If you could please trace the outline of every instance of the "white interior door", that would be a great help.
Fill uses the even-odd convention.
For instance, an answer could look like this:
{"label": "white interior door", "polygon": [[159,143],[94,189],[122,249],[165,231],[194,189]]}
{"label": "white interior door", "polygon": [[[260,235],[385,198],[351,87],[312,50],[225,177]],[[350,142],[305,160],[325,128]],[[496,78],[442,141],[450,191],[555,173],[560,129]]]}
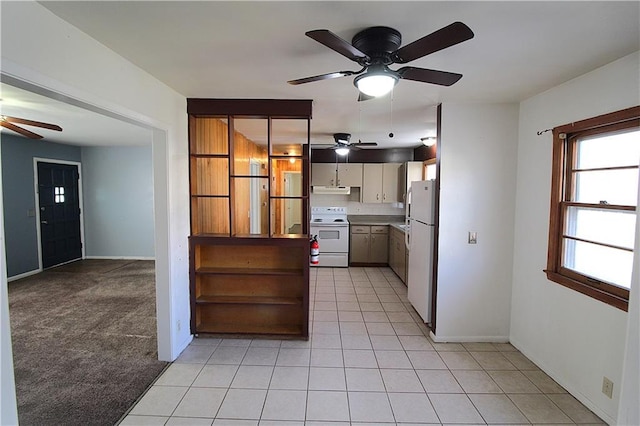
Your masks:
{"label": "white interior door", "polygon": [[[260,201],[260,180],[256,178],[252,178],[250,182],[250,234],[261,234],[261,219],[260,214],[261,210]],[[260,176],[260,164],[254,160],[250,160],[250,172],[251,176]]]}
{"label": "white interior door", "polygon": [[[301,225],[301,206],[300,199],[286,199],[284,213],[285,233],[289,233],[294,225]],[[300,196],[302,193],[301,189],[302,185],[301,172],[284,172],[285,186],[284,184],[285,192],[285,196]]]}

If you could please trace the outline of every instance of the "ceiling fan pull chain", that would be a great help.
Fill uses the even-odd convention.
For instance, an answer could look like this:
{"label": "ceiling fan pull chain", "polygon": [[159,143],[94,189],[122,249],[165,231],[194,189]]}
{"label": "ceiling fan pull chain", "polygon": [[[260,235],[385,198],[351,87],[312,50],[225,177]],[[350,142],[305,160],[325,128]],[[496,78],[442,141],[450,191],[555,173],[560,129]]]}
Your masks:
{"label": "ceiling fan pull chain", "polygon": [[393,98],[394,90],[391,91],[390,104],[390,129],[389,138],[393,138],[394,137],[393,128]]}

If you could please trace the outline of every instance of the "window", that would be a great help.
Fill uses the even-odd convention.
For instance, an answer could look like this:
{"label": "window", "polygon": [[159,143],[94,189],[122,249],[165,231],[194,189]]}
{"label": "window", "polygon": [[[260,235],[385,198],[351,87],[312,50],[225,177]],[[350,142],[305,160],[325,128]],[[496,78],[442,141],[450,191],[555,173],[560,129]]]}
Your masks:
{"label": "window", "polygon": [[552,187],[547,275],[549,279],[621,309],[627,310],[634,253],[633,249],[636,221],[636,208],[638,193],[640,150],[640,106],[629,109],[558,127],[553,130],[554,137]]}
{"label": "window", "polygon": [[64,191],[64,187],[54,187],[54,202],[57,203],[64,203],[65,199]]}
{"label": "window", "polygon": [[433,158],[424,161],[424,179],[427,180],[435,180],[436,178],[436,160],[437,159]]}

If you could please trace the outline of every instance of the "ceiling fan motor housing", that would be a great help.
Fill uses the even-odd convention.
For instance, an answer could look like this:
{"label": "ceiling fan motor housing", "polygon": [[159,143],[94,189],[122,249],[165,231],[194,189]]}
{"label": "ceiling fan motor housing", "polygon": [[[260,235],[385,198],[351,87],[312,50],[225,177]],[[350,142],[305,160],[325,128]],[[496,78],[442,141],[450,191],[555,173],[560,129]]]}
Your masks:
{"label": "ceiling fan motor housing", "polygon": [[351,135],[348,133],[335,133],[334,135],[334,139],[337,144],[348,144],[350,140]]}
{"label": "ceiling fan motor housing", "polygon": [[357,33],[352,40],[352,45],[362,52],[366,53],[372,60],[373,63],[380,62],[386,65],[393,63],[390,54],[396,51],[400,46],[402,41],[400,32],[390,27],[378,26],[374,26],[365,29]]}

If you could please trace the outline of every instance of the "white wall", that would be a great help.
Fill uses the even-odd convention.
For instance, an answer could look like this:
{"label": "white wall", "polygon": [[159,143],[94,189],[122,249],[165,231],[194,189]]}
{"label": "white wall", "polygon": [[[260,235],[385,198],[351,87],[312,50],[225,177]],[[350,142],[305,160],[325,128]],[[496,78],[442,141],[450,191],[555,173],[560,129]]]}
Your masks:
{"label": "white wall", "polygon": [[[521,103],[518,145],[518,161],[511,327],[511,341],[520,350],[607,422],[615,421],[621,379],[627,316],[624,312],[547,280],[543,270],[546,266],[552,149],[552,136],[550,131],[539,136],[535,132],[636,105],[640,100],[639,81],[639,57],[636,53],[531,98]],[[604,375],[614,381],[614,399],[609,399],[600,392]]]}
{"label": "white wall", "polygon": [[153,175],[151,144],[142,146],[83,147],[81,151],[83,188],[85,254],[87,258],[127,258],[150,259],[154,258]]}
{"label": "white wall", "polygon": [[92,109],[103,111],[106,115],[116,115],[153,129],[154,216],[155,228],[156,283],[159,355],[162,360],[174,360],[190,340],[189,320],[188,250],[187,237],[189,233],[188,156],[186,98],[56,16],[36,2],[2,2],[1,30],[3,40],[20,41],[13,43],[3,43],[1,67],[3,73],[34,85],[55,91]]}
{"label": "white wall", "polygon": [[[518,104],[473,104],[443,103],[440,142],[440,203],[438,283],[435,339],[439,341],[507,341],[509,333],[515,189]],[[477,245],[468,244],[468,231],[477,232]]]}
{"label": "white wall", "polygon": [[[0,342],[0,425],[13,425],[18,424],[17,408],[13,365],[8,297],[7,275],[6,260],[4,227],[0,228]],[[3,197],[0,197],[0,223],[4,223]],[[0,172],[0,188],[2,188],[2,175]]]}

